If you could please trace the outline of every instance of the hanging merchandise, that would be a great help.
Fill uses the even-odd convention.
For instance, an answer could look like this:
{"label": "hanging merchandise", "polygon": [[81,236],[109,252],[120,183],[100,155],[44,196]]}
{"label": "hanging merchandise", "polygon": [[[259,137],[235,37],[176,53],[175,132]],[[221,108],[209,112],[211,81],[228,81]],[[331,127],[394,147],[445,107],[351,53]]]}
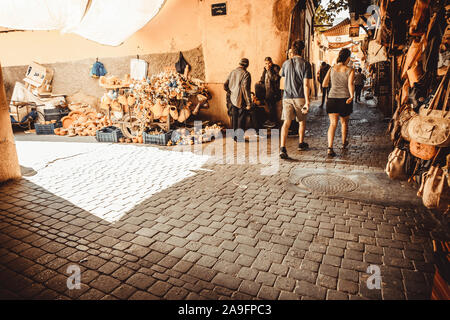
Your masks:
{"label": "hanging merchandise", "polygon": [[413,17],[410,24],[409,33],[412,36],[422,36],[425,32],[428,24],[428,20],[430,16],[430,10],[429,6],[430,4],[430,0],[416,0],[413,10]]}
{"label": "hanging merchandise", "polygon": [[93,78],[98,78],[107,74],[107,72],[103,64],[104,63],[99,62],[98,59],[97,59],[95,63],[93,65],[90,70],[90,76]]}
{"label": "hanging merchandise", "polygon": [[[450,90],[449,71],[442,80],[436,93],[430,103],[428,108],[427,105],[421,107],[418,115],[411,119],[408,124],[408,131],[410,138],[420,143],[440,147],[446,147],[450,146],[450,112],[448,108]],[[440,104],[444,95],[445,94],[442,106]],[[440,105],[440,110],[437,108]]]}
{"label": "hanging merchandise", "polygon": [[416,157],[424,160],[428,160],[433,159],[437,152],[437,148],[434,146],[423,144],[420,143],[413,140],[411,140],[410,143],[410,149],[409,149],[412,155]]}
{"label": "hanging merchandise", "polygon": [[406,159],[406,151],[400,149],[400,148],[396,147],[390,154],[388,158],[388,161],[385,170],[386,174],[392,179],[406,179],[405,167]]}
{"label": "hanging merchandise", "polygon": [[188,67],[188,68],[190,67],[188,62],[185,59],[181,51],[179,54],[179,59],[175,64],[176,71],[181,74],[184,74],[185,72],[185,68]]}
{"label": "hanging merchandise", "polygon": [[424,43],[420,40],[414,39],[411,43],[407,52],[403,67],[402,68],[401,78],[405,80],[407,76],[407,72],[415,62],[419,59],[422,52],[423,44]]}
{"label": "hanging merchandise", "polygon": [[368,56],[367,60],[369,64],[374,64],[380,62],[387,61],[388,59],[387,55],[386,48],[378,43],[374,40],[371,40],[369,43],[368,52]]}
{"label": "hanging merchandise", "polygon": [[140,81],[141,80],[145,80],[147,77],[148,67],[148,63],[144,60],[138,58],[136,59],[131,59],[130,62],[130,76],[132,80],[136,80]]}
{"label": "hanging merchandise", "polygon": [[450,193],[448,181],[448,163],[446,166],[442,167],[435,163],[437,155],[434,159],[431,167],[428,172],[424,173],[423,176],[421,185],[417,195],[422,198],[423,204],[428,208],[447,209],[450,204]]}

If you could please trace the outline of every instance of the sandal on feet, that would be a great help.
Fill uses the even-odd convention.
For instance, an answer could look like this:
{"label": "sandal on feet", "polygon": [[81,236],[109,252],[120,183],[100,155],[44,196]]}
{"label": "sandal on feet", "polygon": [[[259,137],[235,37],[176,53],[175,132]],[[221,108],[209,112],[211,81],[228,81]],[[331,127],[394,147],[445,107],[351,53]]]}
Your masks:
{"label": "sandal on feet", "polygon": [[330,157],[335,157],[336,155],[336,154],[333,149],[334,148],[328,148],[327,155]]}

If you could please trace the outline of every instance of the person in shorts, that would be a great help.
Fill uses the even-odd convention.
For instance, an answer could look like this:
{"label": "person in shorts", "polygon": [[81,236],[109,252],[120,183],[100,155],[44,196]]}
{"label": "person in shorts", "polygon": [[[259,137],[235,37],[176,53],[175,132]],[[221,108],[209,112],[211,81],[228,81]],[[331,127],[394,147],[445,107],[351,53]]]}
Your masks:
{"label": "person in shorts", "polygon": [[305,46],[302,40],[295,40],[291,47],[293,57],[283,63],[280,73],[281,77],[285,77],[285,85],[283,97],[283,103],[282,116],[283,124],[281,130],[280,158],[284,159],[288,158],[286,144],[289,128],[291,123],[295,118],[299,123],[299,141],[298,150],[306,150],[309,146],[304,141],[307,114],[310,107],[310,92],[312,75],[311,64],[302,58],[301,55]]}
{"label": "person in shorts", "polygon": [[349,49],[345,48],[339,52],[336,65],[330,68],[324,80],[323,86],[327,87],[331,86],[327,101],[326,108],[330,121],[330,125],[328,131],[328,156],[332,157],[337,156],[333,149],[333,144],[336,130],[339,118],[340,118],[341,125],[343,149],[345,149],[348,145],[348,124],[350,115],[353,111],[354,86],[354,69],[349,67],[348,64],[350,60],[351,52]]}

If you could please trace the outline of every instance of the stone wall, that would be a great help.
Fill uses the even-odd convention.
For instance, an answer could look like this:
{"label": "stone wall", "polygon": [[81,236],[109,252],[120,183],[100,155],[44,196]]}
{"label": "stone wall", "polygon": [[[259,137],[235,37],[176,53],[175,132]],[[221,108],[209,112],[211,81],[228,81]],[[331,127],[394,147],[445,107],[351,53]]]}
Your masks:
{"label": "stone wall", "polygon": [[[54,70],[53,89],[53,93],[72,95],[79,92],[88,95],[99,97],[106,91],[98,85],[98,79],[90,78],[89,73],[90,69],[97,58],[93,58],[67,62],[44,64]],[[150,54],[140,55],[139,58],[149,62],[149,75],[159,73],[169,66],[173,66],[178,60],[179,56],[179,52],[161,54]],[[103,63],[107,71],[107,75],[114,75],[122,78],[124,74],[130,73],[130,59],[137,57],[135,56],[123,56],[125,57],[103,58],[99,57],[99,61]],[[191,75],[195,78],[205,80],[205,67],[202,46],[182,53],[192,68]],[[3,67],[2,69],[4,78],[7,99],[10,100],[13,90],[16,81],[22,82],[26,72],[28,65]]]}

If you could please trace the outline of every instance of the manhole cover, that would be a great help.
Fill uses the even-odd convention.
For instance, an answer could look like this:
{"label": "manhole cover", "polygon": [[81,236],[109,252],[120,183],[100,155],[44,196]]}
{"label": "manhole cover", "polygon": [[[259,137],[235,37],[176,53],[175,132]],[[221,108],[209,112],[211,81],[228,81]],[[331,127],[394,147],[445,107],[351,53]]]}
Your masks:
{"label": "manhole cover", "polygon": [[330,195],[331,194],[337,194],[343,192],[350,192],[355,190],[359,186],[353,181],[345,177],[337,175],[327,174],[316,174],[310,175],[301,178],[300,183],[309,190],[314,192],[318,192]]}

